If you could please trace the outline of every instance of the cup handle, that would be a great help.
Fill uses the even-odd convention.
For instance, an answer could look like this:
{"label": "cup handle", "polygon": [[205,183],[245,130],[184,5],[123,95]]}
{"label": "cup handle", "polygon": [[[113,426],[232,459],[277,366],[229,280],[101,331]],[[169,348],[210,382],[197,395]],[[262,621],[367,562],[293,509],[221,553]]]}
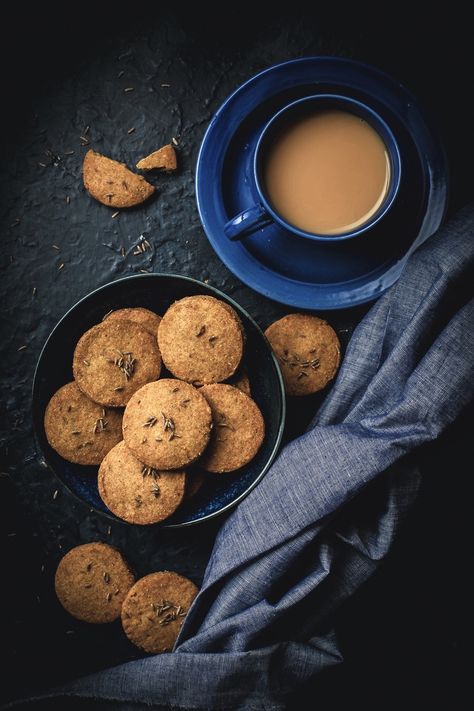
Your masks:
{"label": "cup handle", "polygon": [[250,234],[261,228],[271,224],[273,220],[270,214],[266,211],[262,205],[256,204],[244,210],[234,217],[224,225],[224,231],[227,237],[233,241],[239,240],[247,234]]}

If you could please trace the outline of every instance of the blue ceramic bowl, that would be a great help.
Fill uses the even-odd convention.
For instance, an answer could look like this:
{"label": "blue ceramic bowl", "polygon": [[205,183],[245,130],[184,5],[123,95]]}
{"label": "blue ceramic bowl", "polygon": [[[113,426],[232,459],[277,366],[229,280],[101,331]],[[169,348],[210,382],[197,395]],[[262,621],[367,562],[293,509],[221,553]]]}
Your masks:
{"label": "blue ceramic bowl", "polygon": [[240,315],[246,334],[246,352],[252,356],[244,359],[252,389],[252,396],[262,411],[266,426],[265,439],[256,457],[246,466],[236,472],[219,475],[207,475],[206,482],[197,494],[182,505],[173,516],[161,525],[179,527],[203,521],[229,510],[244,498],[266,473],[277,453],[283,432],[285,417],[285,394],[279,366],[264,335],[248,313],[226,295],[213,287],[187,277],[168,274],[148,274],[123,278],[103,286],[82,299],[65,314],[51,333],[40,355],[34,376],[32,402],[35,437],[40,460],[51,469],[66,487],[89,507],[115,520],[120,521],[107,508],[99,497],[97,486],[97,468],[71,464],[60,457],[48,444],[43,425],[45,409],[50,399],[59,387],[72,380],[72,361],[75,345],[83,333],[97,323],[112,309],[142,306],[162,314],[175,300],[188,296],[204,294],[216,297],[230,304]]}

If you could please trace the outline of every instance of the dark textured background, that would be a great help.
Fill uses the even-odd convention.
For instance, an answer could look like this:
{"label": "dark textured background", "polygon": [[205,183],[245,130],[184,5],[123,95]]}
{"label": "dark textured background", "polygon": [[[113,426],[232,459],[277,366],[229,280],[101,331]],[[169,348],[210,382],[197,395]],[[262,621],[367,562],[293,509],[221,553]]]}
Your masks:
{"label": "dark textured background", "polygon": [[[436,119],[448,149],[453,175],[450,213],[472,197],[471,179],[473,110],[463,98],[470,53],[461,18],[434,17],[428,26],[414,25],[412,18],[400,17],[374,27],[358,14],[348,17],[337,11],[303,11],[292,4],[292,13],[248,14],[243,5],[204,13],[201,5],[191,12],[130,6],[127,13],[81,5],[57,12],[13,10],[17,17],[3,27],[1,207],[2,407],[0,500],[2,649],[7,654],[1,673],[4,695],[17,694],[135,657],[118,626],[96,628],[75,623],[57,606],[53,591],[54,569],[61,555],[75,544],[97,539],[110,541],[123,550],[140,575],[167,566],[200,582],[220,521],[188,531],[136,530],[108,522],[93,514],[58,485],[51,473],[38,465],[31,432],[30,391],[36,359],[51,328],[76,300],[104,282],[142,270],[173,271],[204,279],[232,295],[264,326],[287,310],[255,294],[235,279],[214,255],[202,231],[194,202],[193,175],[198,147],[211,116],[229,92],[260,69],[288,58],[321,53],[357,57],[394,74],[419,96]],[[370,583],[343,609],[337,623],[347,662],[294,699],[294,708],[309,708],[326,698],[337,708],[347,701],[376,702],[388,689],[391,698],[418,698],[426,704],[460,691],[466,679],[463,667],[464,624],[467,609],[465,568],[468,552],[468,500],[463,495],[468,452],[466,416],[433,445],[419,453],[425,480],[420,500],[390,558]],[[79,140],[88,125],[90,146],[130,164],[174,137],[179,141],[180,170],[177,176],[156,176],[158,196],[145,206],[112,219],[110,211],[87,197],[81,183],[81,162],[86,149]],[[287,438],[301,432],[316,402],[291,407]],[[328,315],[345,340],[363,313],[362,309]],[[141,256],[132,256],[132,250],[142,234],[154,247]]]}

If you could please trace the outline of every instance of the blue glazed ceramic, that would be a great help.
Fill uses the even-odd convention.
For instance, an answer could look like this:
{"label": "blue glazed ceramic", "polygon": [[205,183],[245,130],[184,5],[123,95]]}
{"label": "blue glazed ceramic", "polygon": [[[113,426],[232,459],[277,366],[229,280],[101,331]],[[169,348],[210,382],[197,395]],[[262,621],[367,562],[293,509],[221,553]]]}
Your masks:
{"label": "blue glazed ceramic", "polygon": [[239,305],[219,290],[191,278],[167,274],[148,274],[123,278],[103,286],[82,299],[62,318],[50,335],[40,355],[34,376],[32,406],[36,442],[41,461],[52,470],[67,488],[90,507],[115,520],[119,520],[107,508],[99,497],[97,486],[97,467],[87,467],[66,462],[48,444],[44,430],[44,412],[51,397],[58,388],[72,380],[72,361],[75,345],[83,333],[98,322],[112,309],[143,306],[162,314],[176,300],[190,295],[205,294],[221,299],[234,307],[242,320],[246,335],[246,352],[252,355],[245,362],[252,390],[252,396],[261,409],[266,425],[265,439],[256,457],[246,466],[234,473],[207,476],[205,483],[196,495],[183,504],[163,526],[183,526],[203,521],[228,510],[244,498],[265,474],[276,455],[283,432],[285,417],[285,395],[280,369],[268,343],[256,323]]}
{"label": "blue glazed ceramic", "polygon": [[[253,188],[259,196],[259,202],[247,208],[232,219],[224,227],[224,232],[231,240],[240,239],[245,235],[253,233],[261,227],[277,222],[284,229],[302,238],[334,242],[351,238],[359,235],[370,229],[385,216],[391,207],[398,193],[401,176],[401,165],[399,149],[395,137],[386,122],[371,109],[359,101],[334,94],[319,94],[294,101],[279,111],[267,124],[262,131],[255,147],[253,161]],[[354,230],[329,235],[310,233],[300,229],[284,220],[275,210],[266,195],[262,177],[262,168],[266,152],[271,145],[275,136],[285,123],[294,121],[297,116],[307,115],[322,109],[337,109],[353,113],[371,125],[384,142],[390,163],[390,183],[383,202],[369,220]],[[265,230],[259,231],[265,235]]]}
{"label": "blue glazed ceramic", "polygon": [[[204,137],[198,159],[196,177],[197,203],[201,220],[210,243],[227,267],[246,284],[267,297],[300,309],[340,309],[366,302],[377,297],[397,280],[409,254],[439,227],[445,212],[447,197],[447,168],[443,148],[417,103],[404,87],[375,68],[350,60],[328,57],[309,57],[273,66],[250,79],[227,99],[213,118]],[[272,117],[291,102],[316,94],[337,94],[354,99],[371,108],[389,127],[396,139],[404,174],[397,196],[387,216],[356,239],[337,241],[303,240],[276,222],[264,227],[257,233],[232,242],[224,233],[224,225],[248,207],[258,203],[259,197],[253,176],[253,156],[262,131]]]}

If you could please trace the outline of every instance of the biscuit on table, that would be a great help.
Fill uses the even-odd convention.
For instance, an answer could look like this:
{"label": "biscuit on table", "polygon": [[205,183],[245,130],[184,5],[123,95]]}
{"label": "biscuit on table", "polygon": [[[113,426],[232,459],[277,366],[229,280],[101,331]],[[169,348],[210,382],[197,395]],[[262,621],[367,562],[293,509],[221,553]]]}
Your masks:
{"label": "biscuit on table", "polygon": [[301,396],[314,393],[325,387],[334,377],[338,369],[340,361],[340,343],[337,335],[331,326],[325,321],[317,317],[303,314],[290,314],[271,324],[265,331],[265,335],[269,341],[273,351],[279,362],[287,394],[291,396]]}
{"label": "biscuit on table", "polygon": [[155,191],[155,187],[150,184],[140,175],[134,173],[124,164],[109,158],[93,150],[89,150],[84,157],[83,166],[83,179],[84,185],[90,195],[103,204],[112,208],[129,208],[140,204],[147,200]]}
{"label": "biscuit on table", "polygon": [[75,382],[70,382],[60,388],[52,397],[47,405],[44,417],[45,432],[49,445],[64,459],[73,463],[84,465],[98,465],[106,455],[122,438],[122,411],[103,407],[94,402],[80,391]]}
{"label": "biscuit on table", "polygon": [[227,384],[204,385],[200,390],[211,407],[214,425],[209,445],[199,463],[201,467],[207,471],[215,473],[222,473],[236,470],[248,464],[256,455],[264,439],[265,431],[264,419],[256,403],[247,395],[237,388]]}
{"label": "biscuit on table", "polygon": [[137,459],[122,441],[111,450],[100,465],[98,476],[98,488],[100,496],[108,508],[118,517],[130,523],[143,525],[161,522],[170,516],[177,508],[184,498],[186,481],[186,472],[166,472],[157,470],[145,465]]}
{"label": "biscuit on table", "polygon": [[186,615],[192,603],[198,592],[197,586],[188,579],[175,573],[164,571],[150,574],[140,579],[130,590],[123,604],[121,616],[124,632],[132,643],[147,652],[152,653],[170,652],[173,648]]}
{"label": "biscuit on table", "polygon": [[123,421],[123,436],[126,444],[140,461],[149,466],[159,470],[180,469],[192,463],[201,456],[209,441],[212,425],[211,409],[203,395],[190,384],[173,379],[162,379],[144,386],[132,396],[125,409]]}
{"label": "biscuit on table", "polygon": [[242,357],[244,342],[243,330],[240,321],[232,308],[212,296],[196,296],[186,297],[174,303],[164,314],[158,330],[158,341],[163,360],[166,366],[177,378],[194,383],[206,383],[219,382],[232,376],[237,369]]}
{"label": "biscuit on table", "polygon": [[167,172],[174,172],[177,168],[177,157],[175,149],[170,143],[153,152],[141,160],[136,164],[136,168],[145,171],[156,169],[161,169]]}
{"label": "biscuit on table", "polygon": [[120,618],[123,600],[135,582],[135,578],[124,558],[118,550],[104,543],[96,542],[78,546],[69,551],[61,560],[55,573],[55,590],[59,601],[69,614],[81,621],[92,623],[108,623]]}
{"label": "biscuit on table", "polygon": [[146,383],[158,379],[161,371],[161,358],[156,339],[146,328],[130,320],[108,319],[90,329],[81,337],[76,346],[73,359],[73,374],[78,387],[89,397],[100,404],[118,407],[125,406],[133,393]]}
{"label": "biscuit on table", "polygon": [[142,307],[135,307],[131,308],[123,308],[111,311],[103,320],[124,320],[124,319],[133,321],[146,328],[156,339],[158,327],[161,321],[161,317],[152,311]]}

